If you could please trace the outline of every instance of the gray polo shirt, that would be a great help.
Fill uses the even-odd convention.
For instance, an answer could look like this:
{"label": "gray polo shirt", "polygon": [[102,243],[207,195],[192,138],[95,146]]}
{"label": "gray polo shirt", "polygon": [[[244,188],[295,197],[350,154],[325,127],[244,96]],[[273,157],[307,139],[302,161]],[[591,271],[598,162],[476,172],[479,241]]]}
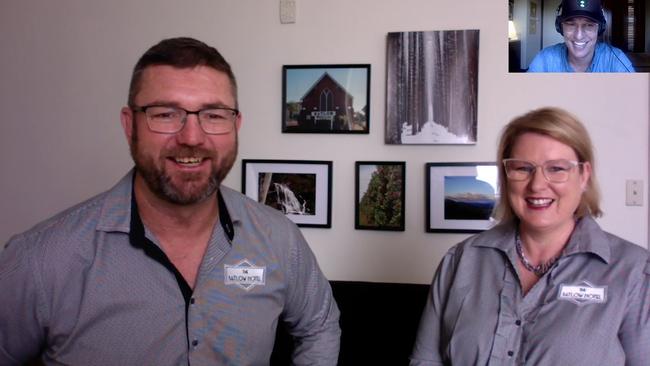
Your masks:
{"label": "gray polo shirt", "polygon": [[183,281],[157,245],[155,237],[141,225],[139,236],[135,223],[140,218],[131,210],[132,171],[112,189],[72,208],[11,239],[0,258],[0,365],[19,364],[43,351],[43,360],[50,365],[268,365],[278,321],[282,320],[296,339],[295,364],[335,365],[338,357],[340,329],[338,323],[339,313],[328,282],[320,270],[314,256],[297,227],[278,211],[253,201],[226,187],[220,187],[221,209],[230,219],[215,227],[199,270],[194,290],[183,288]]}
{"label": "gray polo shirt", "polygon": [[513,223],[504,224],[468,239],[454,247],[446,254],[437,270],[422,318],[411,360],[411,365],[618,365],[648,365],[650,361],[650,266],[646,250],[603,231],[591,217],[579,220],[562,257],[535,285],[524,297],[517,274]]}

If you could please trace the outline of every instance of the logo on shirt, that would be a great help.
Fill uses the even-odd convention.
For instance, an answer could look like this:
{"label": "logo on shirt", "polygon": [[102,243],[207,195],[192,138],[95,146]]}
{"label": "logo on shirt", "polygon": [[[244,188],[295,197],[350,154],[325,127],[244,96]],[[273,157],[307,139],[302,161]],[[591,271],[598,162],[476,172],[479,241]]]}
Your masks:
{"label": "logo on shirt", "polygon": [[234,265],[225,264],[224,267],[225,285],[236,285],[248,291],[257,285],[265,285],[265,276],[266,268],[265,266],[261,267],[256,266],[246,259]]}
{"label": "logo on shirt", "polygon": [[569,285],[561,284],[559,290],[558,299],[572,302],[578,305],[584,305],[592,303],[605,303],[607,299],[607,286],[595,286],[587,281],[583,281],[577,285]]}

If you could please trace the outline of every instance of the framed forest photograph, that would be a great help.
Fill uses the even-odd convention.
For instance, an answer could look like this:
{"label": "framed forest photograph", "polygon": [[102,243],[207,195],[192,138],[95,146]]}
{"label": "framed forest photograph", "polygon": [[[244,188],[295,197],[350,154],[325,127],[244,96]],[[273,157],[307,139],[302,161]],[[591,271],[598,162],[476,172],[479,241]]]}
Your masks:
{"label": "framed forest photograph", "polygon": [[370,230],[404,231],[405,227],[405,162],[371,161],[356,161],[355,166],[355,229]]}
{"label": "framed forest photograph", "polygon": [[495,222],[491,216],[498,199],[498,169],[494,163],[427,163],[425,167],[426,185],[426,232],[433,232],[476,233],[490,228]]}
{"label": "framed forest photograph", "polygon": [[454,30],[448,31],[402,32],[389,33],[387,39],[387,75],[385,144],[476,144],[477,134],[478,64],[479,48],[479,30]]}
{"label": "framed forest photograph", "polygon": [[332,161],[282,160],[242,159],[242,193],[259,202],[279,210],[300,227],[312,227],[331,228]]}
{"label": "framed forest photograph", "polygon": [[312,133],[369,134],[370,76],[370,64],[336,64],[334,65],[283,65],[282,133]]}

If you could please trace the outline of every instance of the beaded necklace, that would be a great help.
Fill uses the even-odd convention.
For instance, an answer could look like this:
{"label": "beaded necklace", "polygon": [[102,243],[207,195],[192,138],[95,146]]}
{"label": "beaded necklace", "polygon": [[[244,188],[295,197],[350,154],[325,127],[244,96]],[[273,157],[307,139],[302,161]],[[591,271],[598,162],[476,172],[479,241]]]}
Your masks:
{"label": "beaded necklace", "polygon": [[536,276],[541,277],[554,265],[561,256],[562,252],[557,256],[545,262],[535,265],[531,264],[524,254],[518,230],[516,231],[515,238],[515,245],[517,254],[523,265],[528,271],[533,272]]}

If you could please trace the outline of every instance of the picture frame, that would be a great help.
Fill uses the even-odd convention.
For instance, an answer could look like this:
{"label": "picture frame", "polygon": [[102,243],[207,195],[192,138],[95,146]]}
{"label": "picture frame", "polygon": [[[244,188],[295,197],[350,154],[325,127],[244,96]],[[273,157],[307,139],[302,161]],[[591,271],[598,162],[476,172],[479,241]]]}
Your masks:
{"label": "picture frame", "polygon": [[488,229],[496,223],[491,215],[499,199],[498,184],[498,168],[494,162],[468,162],[464,163],[425,163],[426,191],[426,232],[463,233],[477,233]]}
{"label": "picture frame", "polygon": [[332,161],[305,160],[242,159],[242,193],[256,201],[277,209],[285,214],[288,218],[301,227],[331,228],[332,184]]}
{"label": "picture frame", "polygon": [[282,133],[321,133],[344,134],[369,134],[370,88],[371,64],[321,64],[319,65],[284,65],[282,70]]}
{"label": "picture frame", "polygon": [[355,229],[366,230],[405,231],[405,194],[406,164],[402,161],[356,161],[355,166]]}
{"label": "picture frame", "polygon": [[476,144],[477,140],[478,81],[479,29],[459,30],[400,32],[391,32],[387,34],[386,108],[385,143],[391,145],[411,145]]}

